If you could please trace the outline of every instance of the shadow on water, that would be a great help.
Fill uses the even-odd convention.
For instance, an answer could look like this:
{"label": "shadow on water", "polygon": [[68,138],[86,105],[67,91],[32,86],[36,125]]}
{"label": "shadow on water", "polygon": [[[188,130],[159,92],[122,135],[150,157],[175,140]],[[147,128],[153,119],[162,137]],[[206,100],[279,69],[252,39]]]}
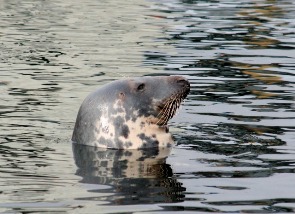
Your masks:
{"label": "shadow on water", "polygon": [[[73,143],[73,150],[75,161],[78,168],[76,174],[82,177],[81,183],[107,185],[112,188],[101,189],[99,188],[90,190],[90,192],[98,194],[92,197],[80,198],[80,200],[92,200],[105,201],[114,205],[150,204],[157,203],[165,203],[180,202],[184,200],[184,193],[185,189],[180,182],[179,183],[173,174],[171,166],[166,163],[166,159],[169,154],[171,149],[167,148],[160,149],[138,150],[120,150],[102,149],[90,146],[86,146]],[[105,196],[106,192],[109,195]]]}

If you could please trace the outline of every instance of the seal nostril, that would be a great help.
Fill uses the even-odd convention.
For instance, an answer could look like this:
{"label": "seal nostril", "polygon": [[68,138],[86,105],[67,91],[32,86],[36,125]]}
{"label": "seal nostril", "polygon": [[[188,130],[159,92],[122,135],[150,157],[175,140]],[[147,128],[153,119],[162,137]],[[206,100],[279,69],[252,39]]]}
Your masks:
{"label": "seal nostril", "polygon": [[186,81],[184,79],[181,79],[177,80],[177,83],[184,84]]}
{"label": "seal nostril", "polygon": [[176,83],[182,86],[189,86],[189,82],[185,79],[179,79],[175,82],[178,82]]}

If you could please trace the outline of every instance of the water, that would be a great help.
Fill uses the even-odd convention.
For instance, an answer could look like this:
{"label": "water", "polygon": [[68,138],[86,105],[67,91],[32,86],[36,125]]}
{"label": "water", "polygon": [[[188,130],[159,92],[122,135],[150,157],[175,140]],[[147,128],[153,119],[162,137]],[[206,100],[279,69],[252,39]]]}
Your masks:
{"label": "water", "polygon": [[[294,111],[295,17],[295,5],[292,0],[224,1],[179,0],[153,1],[82,1],[38,1],[0,0],[0,66],[0,143],[0,212],[5,213],[147,213],[202,212],[249,212],[272,213],[295,212],[295,115]],[[170,123],[170,130],[178,143],[172,150],[119,152],[72,146],[69,142],[78,108],[84,97],[95,88],[112,80],[130,76],[155,75],[176,75],[186,76],[191,81],[191,92],[179,113]]]}

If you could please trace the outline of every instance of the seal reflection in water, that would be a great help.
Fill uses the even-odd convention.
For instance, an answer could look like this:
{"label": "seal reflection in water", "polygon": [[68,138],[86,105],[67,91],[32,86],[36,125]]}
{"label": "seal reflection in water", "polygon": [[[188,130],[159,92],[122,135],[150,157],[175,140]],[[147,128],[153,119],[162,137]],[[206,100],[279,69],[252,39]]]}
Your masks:
{"label": "seal reflection in water", "polygon": [[184,193],[185,189],[180,182],[175,179],[170,165],[166,164],[166,159],[170,152],[171,148],[153,148],[137,150],[113,150],[100,148],[78,144],[72,144],[75,161],[78,168],[76,174],[82,177],[81,183],[109,185],[112,188],[102,189],[93,189],[89,192],[96,193],[93,197],[83,198],[79,198],[76,200],[92,200],[105,201],[111,204],[129,205],[132,204],[142,204],[180,202],[184,200]]}
{"label": "seal reflection in water", "polygon": [[86,97],[79,110],[74,130],[72,137],[72,141],[81,144],[94,146],[103,148],[130,149],[160,147],[170,147],[173,143],[172,137],[168,130],[167,123],[175,114],[181,103],[189,92],[190,88],[189,82],[184,78],[180,76],[161,76],[159,77],[141,77],[114,81],[96,90]]}

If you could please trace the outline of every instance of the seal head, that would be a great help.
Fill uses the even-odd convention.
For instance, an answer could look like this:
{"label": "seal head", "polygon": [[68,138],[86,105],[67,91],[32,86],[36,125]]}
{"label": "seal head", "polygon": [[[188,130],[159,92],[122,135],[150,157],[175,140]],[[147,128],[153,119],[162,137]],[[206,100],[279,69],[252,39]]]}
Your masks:
{"label": "seal head", "polygon": [[72,142],[104,148],[127,149],[134,149],[156,147],[167,147],[173,144],[172,136],[168,132],[167,122],[174,116],[181,103],[189,92],[190,88],[189,82],[184,78],[180,76],[161,76],[157,77],[140,77],[114,81],[99,88],[87,96],[83,102],[78,113],[74,130],[72,137]]}

